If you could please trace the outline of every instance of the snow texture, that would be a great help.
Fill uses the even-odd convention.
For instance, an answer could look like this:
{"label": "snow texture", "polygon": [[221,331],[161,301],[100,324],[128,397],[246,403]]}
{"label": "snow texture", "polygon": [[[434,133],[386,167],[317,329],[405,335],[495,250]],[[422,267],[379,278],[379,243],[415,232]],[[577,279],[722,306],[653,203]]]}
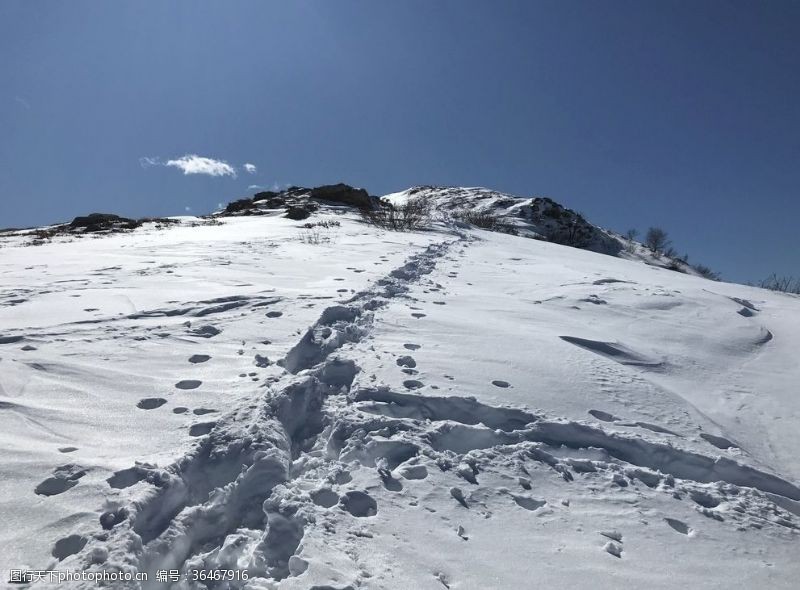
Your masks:
{"label": "snow texture", "polygon": [[[570,212],[545,200],[519,200],[484,189],[417,188],[385,197],[396,204],[419,194],[435,201],[438,211],[490,207],[507,215],[517,232],[487,232],[444,217],[422,232],[393,233],[367,225],[349,208],[322,206],[313,219],[338,221],[335,239],[313,244],[299,238],[302,225],[275,214],[194,219],[97,237],[60,236],[33,248],[25,231],[0,237],[0,409],[3,421],[0,490],[0,569],[76,569],[148,573],[142,588],[304,589],[311,588],[530,588],[619,588],[622,579],[629,587],[792,588],[800,572],[797,558],[800,520],[799,399],[800,298],[669,271],[642,254],[624,253],[620,237],[591,225],[584,250],[530,238]],[[191,580],[189,571],[247,570],[249,578],[216,583]],[[178,582],[157,582],[156,571],[166,569],[188,574]],[[40,583],[33,587],[91,588],[95,582]]]}

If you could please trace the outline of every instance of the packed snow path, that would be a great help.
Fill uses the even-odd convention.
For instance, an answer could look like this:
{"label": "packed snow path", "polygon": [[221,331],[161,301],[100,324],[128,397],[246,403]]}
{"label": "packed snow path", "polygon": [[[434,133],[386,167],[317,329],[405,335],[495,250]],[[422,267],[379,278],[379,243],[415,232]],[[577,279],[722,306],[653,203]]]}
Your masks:
{"label": "packed snow path", "polygon": [[[786,393],[782,376],[768,374],[787,359],[784,349],[763,351],[788,333],[757,321],[770,310],[788,326],[797,326],[798,303],[742,286],[719,284],[577,250],[486,232],[413,234],[413,243],[397,249],[407,235],[368,231],[349,220],[343,225],[350,249],[398,263],[346,290],[332,303],[275,290],[163,302],[95,322],[72,321],[5,337],[15,346],[57,335],[73,340],[123,322],[129,340],[172,329],[153,325],[141,332],[137,322],[170,319],[198,352],[183,357],[187,367],[202,368],[227,355],[228,362],[215,370],[214,383],[240,382],[240,394],[225,404],[211,394],[190,412],[173,397],[203,391],[206,382],[193,370],[174,380],[175,395],[141,397],[134,410],[149,416],[172,406],[172,416],[194,415],[188,434],[196,442],[170,459],[166,448],[147,459],[108,472],[95,486],[106,499],[52,528],[63,531],[50,548],[58,568],[119,569],[149,573],[147,588],[203,588],[188,575],[193,571],[244,569],[250,579],[208,585],[223,588],[423,588],[618,587],[622,578],[635,586],[668,587],[683,583],[701,587],[751,586],[790,587],[795,576],[800,503],[796,463],[783,462],[792,439],[776,436],[777,444],[759,444],[774,435],[728,419],[732,403],[751,420],[763,420]],[[105,468],[78,461],[58,466],[33,489],[13,489],[18,503],[33,495],[40,503],[74,494]],[[264,337],[251,325],[273,326],[310,299],[326,306],[306,308],[280,337],[248,353],[244,344]],[[243,335],[240,354],[213,344],[232,331]],[[294,245],[287,262],[314,250],[330,255],[332,247]],[[181,570],[182,582],[156,583],[156,570]],[[236,221],[237,231],[267,222],[274,231],[284,220]],[[786,404],[781,417],[797,425],[796,405]],[[710,580],[708,563],[726,563]],[[756,386],[768,400],[747,397]],[[242,356],[255,371],[240,372]],[[730,317],[731,327],[720,326],[720,317]]]}

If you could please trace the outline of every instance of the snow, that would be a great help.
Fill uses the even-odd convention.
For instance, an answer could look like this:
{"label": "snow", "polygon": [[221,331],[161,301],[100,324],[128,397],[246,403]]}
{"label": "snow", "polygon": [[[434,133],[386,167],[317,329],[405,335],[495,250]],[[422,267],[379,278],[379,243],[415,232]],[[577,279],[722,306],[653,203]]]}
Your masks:
{"label": "snow", "polygon": [[[338,220],[321,243],[304,242],[302,224],[272,215],[195,219],[92,239],[59,237],[35,247],[19,233],[0,239],[0,407],[3,420],[0,483],[0,569],[41,569],[144,572],[150,577],[142,588],[171,588],[155,580],[158,569],[179,569],[184,577],[173,588],[203,588],[191,571],[247,570],[249,580],[227,580],[220,588],[397,588],[654,587],[792,587],[797,576],[800,464],[798,458],[800,298],[666,270],[641,254],[612,256],[503,233],[487,232],[444,220],[424,232],[387,232],[364,224],[345,208],[325,207],[308,221]],[[485,189],[457,189],[477,202],[506,202]],[[35,583],[36,587],[93,587],[95,582]],[[410,191],[384,197],[400,205]]]}

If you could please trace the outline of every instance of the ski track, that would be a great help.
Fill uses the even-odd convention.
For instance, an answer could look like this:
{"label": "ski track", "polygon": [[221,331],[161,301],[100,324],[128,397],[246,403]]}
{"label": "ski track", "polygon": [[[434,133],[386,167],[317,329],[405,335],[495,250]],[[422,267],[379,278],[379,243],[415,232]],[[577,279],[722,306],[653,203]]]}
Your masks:
{"label": "ski track", "polygon": [[[133,488],[129,503],[109,502],[100,518],[100,530],[89,536],[71,535],[57,541],[53,556],[76,559],[87,569],[114,568],[149,572],[148,588],[170,588],[170,584],[155,581],[155,570],[226,569],[246,568],[250,576],[279,581],[304,571],[304,561],[296,556],[307,528],[314,524],[314,509],[337,506],[356,518],[369,518],[382,508],[367,491],[351,490],[341,495],[324,485],[349,482],[347,464],[353,461],[377,469],[387,490],[402,489],[401,479],[425,479],[429,472],[417,459],[427,456],[443,471],[453,471],[469,485],[477,485],[484,465],[497,449],[510,460],[539,462],[568,483],[581,473],[597,473],[622,488],[639,481],[654,492],[690,499],[702,515],[718,520],[729,519],[741,526],[770,524],[795,530],[800,489],[788,481],[725,457],[712,457],[604,427],[635,426],[680,439],[680,435],[653,424],[620,422],[617,417],[600,410],[589,411],[603,426],[552,418],[522,409],[487,405],[469,397],[419,395],[414,380],[405,380],[406,393],[387,387],[352,387],[360,371],[358,358],[346,358],[347,347],[367,340],[377,313],[435,269],[454,244],[469,248],[469,239],[462,235],[457,240],[433,244],[342,304],[329,306],[278,363],[286,372],[256,404],[235,408],[220,418],[195,425],[198,442],[191,452],[163,469],[143,462],[117,472],[106,480],[113,489]],[[127,319],[184,315],[202,317],[251,305],[262,308],[280,298],[250,299],[235,297],[200,302],[177,309],[136,312]],[[618,345],[565,336],[563,340],[624,364],[647,370],[660,370],[661,364]],[[84,472],[66,465],[41,484],[40,494],[59,493],[75,485]],[[295,484],[310,469],[326,474],[321,487],[308,494]],[[624,560],[621,534],[602,532],[609,540],[602,549]],[[511,493],[512,500],[522,509],[536,511],[548,502]],[[695,531],[681,520],[665,517],[664,522],[678,534],[692,536]],[[449,494],[467,510],[474,500],[457,486]],[[601,459],[572,458],[564,450],[597,450]],[[700,435],[711,444],[723,450],[735,444],[721,436]],[[404,354],[396,363],[413,374],[415,358]],[[142,409],[157,408],[163,400],[151,397],[140,402]],[[199,387],[199,382],[180,381],[175,388]],[[209,355],[194,355],[189,362],[205,362]],[[530,490],[530,482],[523,477],[520,485]],[[509,387],[505,381],[495,381],[494,387]],[[410,353],[420,346],[405,344]],[[226,589],[243,585],[231,581]],[[411,314],[423,321],[426,314]]]}

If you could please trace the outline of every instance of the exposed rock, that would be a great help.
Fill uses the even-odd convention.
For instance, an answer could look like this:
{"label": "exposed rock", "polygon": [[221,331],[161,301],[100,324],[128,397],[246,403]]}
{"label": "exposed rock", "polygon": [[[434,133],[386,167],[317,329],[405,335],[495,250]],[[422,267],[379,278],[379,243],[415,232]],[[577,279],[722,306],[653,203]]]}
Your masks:
{"label": "exposed rock", "polygon": [[312,214],[308,207],[303,206],[299,206],[289,205],[286,210],[286,217],[293,220],[302,220],[307,218]]}
{"label": "exposed rock", "polygon": [[243,211],[251,209],[255,207],[255,204],[252,199],[247,198],[243,198],[232,202],[227,205],[225,209],[225,213],[234,213]]}
{"label": "exposed rock", "polygon": [[140,226],[141,222],[128,218],[124,218],[114,214],[100,213],[92,213],[86,216],[81,216],[75,217],[69,225],[69,229],[82,229],[86,232],[95,232],[116,229],[134,229]]}
{"label": "exposed rock", "polygon": [[318,199],[345,204],[362,209],[372,209],[375,199],[371,198],[366,190],[352,187],[342,183],[332,185],[327,185],[314,188],[309,190],[308,193],[311,198]]}
{"label": "exposed rock", "polygon": [[287,203],[285,198],[278,196],[263,200],[257,201],[257,205],[261,207],[265,207],[269,209],[277,209],[285,207]]}
{"label": "exposed rock", "polygon": [[278,196],[278,193],[273,191],[264,191],[254,194],[252,200],[253,202],[266,201],[274,198]]}

